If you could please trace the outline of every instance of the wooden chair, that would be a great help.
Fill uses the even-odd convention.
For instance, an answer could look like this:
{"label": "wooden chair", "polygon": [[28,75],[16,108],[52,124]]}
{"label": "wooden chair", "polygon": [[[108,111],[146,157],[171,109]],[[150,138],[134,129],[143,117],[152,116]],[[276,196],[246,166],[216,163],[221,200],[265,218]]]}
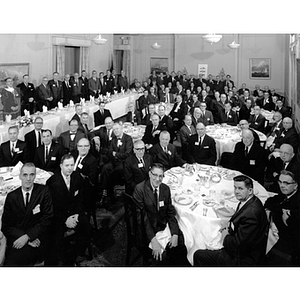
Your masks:
{"label": "wooden chair", "polygon": [[[149,253],[148,246],[146,240],[146,236],[144,224],[144,211],[140,204],[135,201],[133,197],[128,194],[124,192],[123,194],[125,213],[125,217],[127,229],[127,245],[126,262],[126,266],[134,265],[142,256],[143,260],[143,265],[147,265],[149,260],[148,253]],[[131,251],[133,247],[138,250],[138,254],[131,260]],[[138,218],[139,213],[141,217],[140,224]]]}

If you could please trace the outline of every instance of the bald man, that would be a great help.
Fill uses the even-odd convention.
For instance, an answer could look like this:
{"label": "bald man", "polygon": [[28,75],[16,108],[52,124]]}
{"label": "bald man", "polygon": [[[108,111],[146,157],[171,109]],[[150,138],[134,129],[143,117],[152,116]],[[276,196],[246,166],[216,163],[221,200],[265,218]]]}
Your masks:
{"label": "bald man", "polygon": [[234,150],[233,157],[234,157],[233,164],[234,169],[239,171],[246,175],[250,176],[253,179],[258,181],[259,183],[264,184],[264,170],[267,162],[266,158],[265,151],[260,145],[254,142],[254,136],[252,131],[248,129],[244,129],[242,132],[242,141],[237,143]]}

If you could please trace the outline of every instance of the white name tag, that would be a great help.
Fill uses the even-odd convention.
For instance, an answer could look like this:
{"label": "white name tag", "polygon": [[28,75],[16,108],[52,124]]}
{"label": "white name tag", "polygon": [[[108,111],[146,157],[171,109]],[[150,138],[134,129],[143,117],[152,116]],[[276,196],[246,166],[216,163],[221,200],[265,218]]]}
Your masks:
{"label": "white name tag", "polygon": [[39,204],[33,209],[33,213],[34,215],[40,212],[40,204]]}
{"label": "white name tag", "polygon": [[74,196],[77,196],[79,192],[78,190],[76,191],[75,192]]}
{"label": "white name tag", "polygon": [[19,152],[20,151],[19,148],[15,148],[15,152]]}
{"label": "white name tag", "polygon": [[255,125],[258,125],[258,122],[255,122]]}
{"label": "white name tag", "polygon": [[143,164],[141,163],[139,163],[138,166],[139,168],[143,168]]}
{"label": "white name tag", "polygon": [[208,121],[210,121],[210,118],[207,118]]}
{"label": "white name tag", "polygon": [[163,207],[164,205],[164,201],[159,201],[159,207]]}
{"label": "white name tag", "polygon": [[209,148],[209,146],[205,146],[202,148]]}
{"label": "white name tag", "polygon": [[56,157],[51,157],[51,161],[56,161]]}
{"label": "white name tag", "polygon": [[230,115],[227,116],[230,118],[232,118],[232,116]]}
{"label": "white name tag", "polygon": [[255,160],[250,160],[250,165],[255,165]]}
{"label": "white name tag", "polygon": [[83,168],[83,166],[80,162],[80,164],[78,164],[78,168],[81,169]]}
{"label": "white name tag", "polygon": [[169,149],[168,154],[171,155],[172,154]]}
{"label": "white name tag", "polygon": [[198,146],[199,146],[199,142],[195,142],[195,145]]}

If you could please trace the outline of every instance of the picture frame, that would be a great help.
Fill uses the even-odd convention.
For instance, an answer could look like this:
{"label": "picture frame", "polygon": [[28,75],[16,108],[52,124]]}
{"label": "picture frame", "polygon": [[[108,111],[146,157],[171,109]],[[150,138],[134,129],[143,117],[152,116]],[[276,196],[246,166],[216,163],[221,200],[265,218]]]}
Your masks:
{"label": "picture frame", "polygon": [[155,57],[151,57],[153,58],[150,58],[150,72],[156,71],[156,73],[160,73],[163,72],[164,74],[169,71],[169,65],[168,58]]}
{"label": "picture frame", "polygon": [[29,63],[6,63],[4,64],[0,64],[0,86],[4,86],[5,84],[5,79],[8,77],[12,77],[15,87],[18,83],[22,82],[22,78],[24,74],[29,74]]}
{"label": "picture frame", "polygon": [[269,58],[251,58],[250,61],[250,79],[261,80],[259,79],[267,80],[271,79],[271,59]]}

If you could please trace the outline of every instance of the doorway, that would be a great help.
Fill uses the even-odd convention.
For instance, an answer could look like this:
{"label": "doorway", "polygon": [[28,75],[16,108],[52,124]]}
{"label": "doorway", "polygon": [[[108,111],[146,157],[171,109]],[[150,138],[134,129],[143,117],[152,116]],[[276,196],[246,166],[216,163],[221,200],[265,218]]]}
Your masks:
{"label": "doorway", "polygon": [[69,46],[65,46],[65,73],[63,74],[68,74],[72,75],[76,72],[79,72],[80,60],[80,47]]}
{"label": "doorway", "polygon": [[117,74],[121,74],[121,70],[124,70],[125,74],[126,75],[128,80],[130,81],[130,50],[114,50],[114,69],[115,69]]}

